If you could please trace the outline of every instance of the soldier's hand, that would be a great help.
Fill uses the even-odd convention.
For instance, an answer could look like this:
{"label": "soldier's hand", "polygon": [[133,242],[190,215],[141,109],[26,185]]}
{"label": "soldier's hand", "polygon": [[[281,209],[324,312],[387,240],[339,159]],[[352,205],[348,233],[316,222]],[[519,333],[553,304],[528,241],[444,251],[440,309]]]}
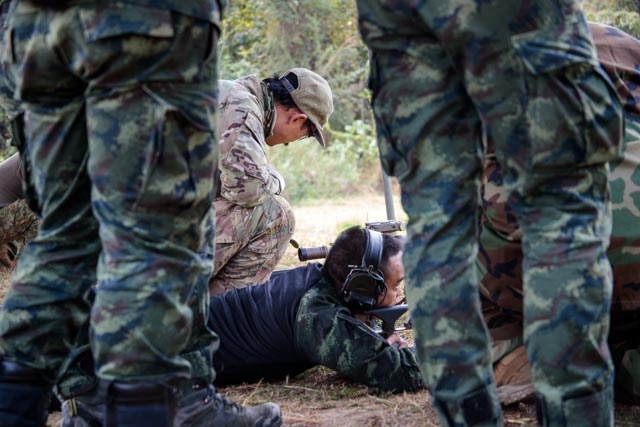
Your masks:
{"label": "soldier's hand", "polygon": [[284,191],[285,187],[285,181],[282,175],[276,170],[269,166],[268,169],[269,174],[275,179],[278,183],[279,188],[277,192],[274,193],[277,195],[279,195]]}
{"label": "soldier's hand", "polygon": [[407,341],[406,341],[401,337],[395,333],[392,333],[387,339],[388,343],[392,346],[396,347],[397,348],[405,348],[409,347],[409,345]]}

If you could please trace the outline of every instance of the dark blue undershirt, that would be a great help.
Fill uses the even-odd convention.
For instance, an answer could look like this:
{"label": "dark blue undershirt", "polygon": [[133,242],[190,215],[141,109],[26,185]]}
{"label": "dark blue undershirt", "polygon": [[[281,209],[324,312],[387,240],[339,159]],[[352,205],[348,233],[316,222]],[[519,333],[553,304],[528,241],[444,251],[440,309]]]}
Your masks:
{"label": "dark blue undershirt", "polygon": [[314,365],[296,351],[294,344],[294,325],[301,298],[322,276],[322,264],[310,263],[304,266],[293,269],[274,272],[268,281],[262,284],[231,291],[211,298],[208,325],[220,336],[220,348],[213,356],[216,373],[216,384],[223,384],[255,381],[261,379],[283,378],[287,375],[295,375]]}

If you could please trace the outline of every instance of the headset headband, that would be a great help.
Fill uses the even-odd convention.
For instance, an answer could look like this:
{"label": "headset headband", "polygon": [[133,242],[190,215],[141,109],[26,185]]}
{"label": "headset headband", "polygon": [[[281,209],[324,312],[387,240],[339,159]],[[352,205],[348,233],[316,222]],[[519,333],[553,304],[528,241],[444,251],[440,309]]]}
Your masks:
{"label": "headset headband", "polygon": [[382,233],[365,228],[364,241],[365,249],[362,260],[362,268],[369,269],[378,270],[381,261],[383,244],[383,240]]}

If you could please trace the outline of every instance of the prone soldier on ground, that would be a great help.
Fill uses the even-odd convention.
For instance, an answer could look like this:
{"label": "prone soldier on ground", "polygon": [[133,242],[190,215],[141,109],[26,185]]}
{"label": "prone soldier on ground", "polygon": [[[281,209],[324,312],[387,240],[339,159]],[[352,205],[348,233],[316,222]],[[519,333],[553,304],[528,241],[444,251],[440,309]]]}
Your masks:
{"label": "prone soldier on ground", "polygon": [[[275,271],[266,282],[211,296],[208,324],[220,338],[220,347],[213,357],[217,385],[284,379],[318,365],[325,366],[353,381],[367,385],[376,390],[398,392],[422,390],[423,384],[414,349],[395,333],[384,338],[354,316],[367,310],[394,306],[402,295],[404,272],[401,261],[403,236],[377,233],[354,225],[344,231],[335,239],[324,265],[314,262],[294,269]],[[99,421],[101,416],[99,409],[71,400],[63,403],[64,418],[72,420],[71,411],[93,414],[94,418]]]}
{"label": "prone soldier on ground", "polygon": [[404,274],[401,258],[404,236],[384,234],[355,225],[343,231],[332,244],[324,264],[315,263],[289,270],[276,271],[266,283],[211,298],[211,325],[221,333],[221,348],[214,358],[214,365],[220,368],[219,382],[233,383],[294,376],[316,365],[321,365],[334,370],[340,375],[379,390],[397,392],[418,390],[423,387],[415,353],[398,334],[390,334],[386,339],[354,316],[373,308],[393,306],[402,299]]}

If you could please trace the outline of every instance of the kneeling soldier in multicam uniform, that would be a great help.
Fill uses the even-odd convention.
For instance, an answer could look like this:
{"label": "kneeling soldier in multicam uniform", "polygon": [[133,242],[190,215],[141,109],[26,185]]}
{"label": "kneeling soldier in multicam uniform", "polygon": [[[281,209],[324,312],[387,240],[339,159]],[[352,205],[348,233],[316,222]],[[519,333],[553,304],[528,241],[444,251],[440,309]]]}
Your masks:
{"label": "kneeling soldier in multicam uniform", "polygon": [[285,185],[283,177],[268,164],[267,146],[286,144],[303,138],[315,138],[324,148],[325,144],[322,130],[333,111],[332,92],[327,82],[318,74],[303,68],[294,68],[282,74],[261,80],[255,74],[232,81],[220,80],[220,159],[219,164],[220,184],[214,204],[216,213],[216,239],[213,275],[209,285],[211,293],[215,294],[265,281],[284,254],[295,227],[294,214],[288,202],[281,195]]}
{"label": "kneeling soldier in multicam uniform", "polygon": [[[598,24],[590,24],[599,60],[616,87],[625,111],[624,159],[612,163],[610,180],[613,205],[613,226],[611,240],[607,253],[613,268],[613,301],[611,309],[609,343],[615,367],[615,397],[617,401],[640,404],[640,291],[638,287],[640,280],[640,202],[636,195],[639,189],[635,178],[640,172],[640,40],[612,27]],[[496,362],[494,371],[500,400],[505,405],[533,397],[530,367],[522,344],[523,288],[520,278],[522,265],[521,233],[512,211],[504,197],[502,185],[502,173],[494,159],[490,158],[485,167],[483,223],[479,261],[484,274],[481,283],[481,293],[484,315],[493,339],[493,355]]]}

